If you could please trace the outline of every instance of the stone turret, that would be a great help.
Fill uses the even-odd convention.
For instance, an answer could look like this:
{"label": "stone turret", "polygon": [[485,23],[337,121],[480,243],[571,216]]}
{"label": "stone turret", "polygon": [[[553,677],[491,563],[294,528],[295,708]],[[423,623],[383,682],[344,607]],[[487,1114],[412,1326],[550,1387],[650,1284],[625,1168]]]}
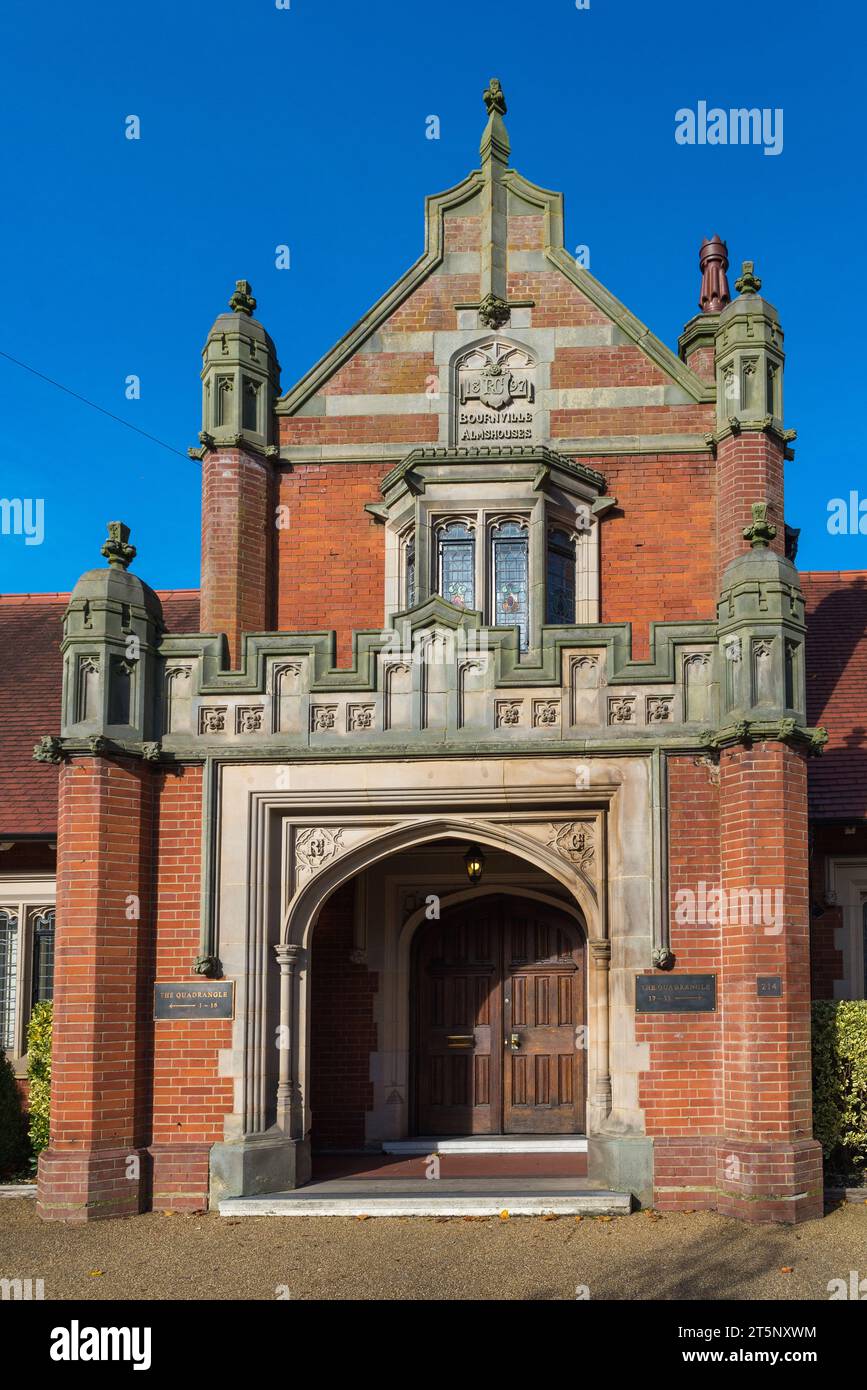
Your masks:
{"label": "stone turret", "polygon": [[252,316],[257,304],[248,281],[239,279],[229,302],[230,312],[219,315],[210,330],[203,352],[203,371],[202,444],[207,447],[241,446],[256,452],[274,454],[275,446],[273,403],[279,393],[280,369],[274,344],[263,326]]}
{"label": "stone turret", "polygon": [[219,315],[209,333],[203,354],[203,420],[201,449],[194,451],[203,464],[201,622],[203,630],[225,633],[232,662],[239,662],[244,632],[263,631],[272,624],[272,550],[274,530],[275,477],[273,464],[279,454],[274,403],[279,390],[280,370],[274,345],[261,323],[252,317],[256,304],[248,281],[239,280],[229,302],[231,312]]}
{"label": "stone turret", "polygon": [[122,743],[149,741],[156,737],[156,662],[158,642],[165,626],[159,596],[128,569],[137,551],[129,543],[130,529],[120,521],[108,523],[109,538],[101,549],[108,565],[85,572],[74,587],[64,618],[64,667],[61,735],[75,740],[103,738]]}
{"label": "stone turret", "polygon": [[804,600],[796,568],[790,560],[769,548],[769,542],[775,539],[777,528],[769,521],[767,504],[758,502],[752,506],[753,522],[743,533],[752,547],[730,563],[723,576],[718,611],[722,680],[721,701],[723,725],[791,720],[802,726],[807,722],[804,665]]}
{"label": "stone turret", "polygon": [[762,281],[755,276],[753,261],[744,261],[742,274],[736,282],[738,297],[727,305],[720,314],[716,336],[717,402],[718,428],[725,428],[733,419],[742,424],[769,421],[781,430],[783,417],[783,334],[776,309],[759,295]]}

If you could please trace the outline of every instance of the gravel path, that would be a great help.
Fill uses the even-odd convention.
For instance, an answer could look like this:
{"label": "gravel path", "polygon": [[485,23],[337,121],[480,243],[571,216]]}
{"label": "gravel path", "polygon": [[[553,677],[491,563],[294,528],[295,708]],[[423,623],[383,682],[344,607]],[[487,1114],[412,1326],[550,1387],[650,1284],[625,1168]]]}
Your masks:
{"label": "gravel path", "polygon": [[226,1219],[213,1214],[194,1216],[154,1214],[75,1227],[39,1221],[33,1200],[11,1199],[0,1202],[0,1277],[44,1278],[45,1299],[380,1299],[483,1299],[540,1300],[576,1298],[576,1286],[587,1285],[592,1299],[828,1299],[828,1281],[856,1270],[867,1279],[867,1203],[841,1206],[822,1220],[796,1227],[750,1226],[714,1215],[695,1213],[661,1216],[643,1212],[620,1218],[405,1219],[279,1218]]}

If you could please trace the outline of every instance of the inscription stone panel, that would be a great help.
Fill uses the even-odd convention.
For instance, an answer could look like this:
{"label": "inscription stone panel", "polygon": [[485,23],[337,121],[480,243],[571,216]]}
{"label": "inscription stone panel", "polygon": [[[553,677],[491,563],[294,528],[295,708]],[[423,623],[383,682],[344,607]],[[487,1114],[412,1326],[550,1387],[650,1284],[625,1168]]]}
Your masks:
{"label": "inscription stone panel", "polygon": [[493,444],[526,445],[535,442],[536,383],[534,359],[527,350],[504,343],[493,342],[472,349],[458,362],[457,375],[455,443],[459,445],[477,445]]}

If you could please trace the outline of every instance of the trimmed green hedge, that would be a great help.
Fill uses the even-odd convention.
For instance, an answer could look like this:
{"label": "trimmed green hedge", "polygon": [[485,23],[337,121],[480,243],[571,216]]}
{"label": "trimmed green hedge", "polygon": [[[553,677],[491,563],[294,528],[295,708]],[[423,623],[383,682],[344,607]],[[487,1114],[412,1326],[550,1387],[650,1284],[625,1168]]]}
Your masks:
{"label": "trimmed green hedge", "polygon": [[25,1166],[28,1155],[27,1133],[20,1093],[12,1066],[7,1058],[4,1050],[0,1047],[0,1180],[19,1176]]}
{"label": "trimmed green hedge", "polygon": [[822,1145],[827,1175],[849,1179],[867,1176],[867,1000],[817,1001],[812,1006],[812,1031],[814,1134]]}
{"label": "trimmed green hedge", "polygon": [[52,1029],[53,1006],[49,1000],[34,1005],[28,1027],[29,1136],[34,1158],[47,1146],[49,1141]]}

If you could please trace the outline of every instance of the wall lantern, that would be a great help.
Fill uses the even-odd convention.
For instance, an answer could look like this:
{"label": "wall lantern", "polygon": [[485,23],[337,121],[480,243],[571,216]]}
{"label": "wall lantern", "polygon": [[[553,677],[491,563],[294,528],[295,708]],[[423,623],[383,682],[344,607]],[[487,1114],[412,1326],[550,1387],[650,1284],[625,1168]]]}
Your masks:
{"label": "wall lantern", "polygon": [[468,877],[471,883],[476,884],[481,880],[485,865],[485,856],[477,845],[473,845],[467,851],[464,858]]}

